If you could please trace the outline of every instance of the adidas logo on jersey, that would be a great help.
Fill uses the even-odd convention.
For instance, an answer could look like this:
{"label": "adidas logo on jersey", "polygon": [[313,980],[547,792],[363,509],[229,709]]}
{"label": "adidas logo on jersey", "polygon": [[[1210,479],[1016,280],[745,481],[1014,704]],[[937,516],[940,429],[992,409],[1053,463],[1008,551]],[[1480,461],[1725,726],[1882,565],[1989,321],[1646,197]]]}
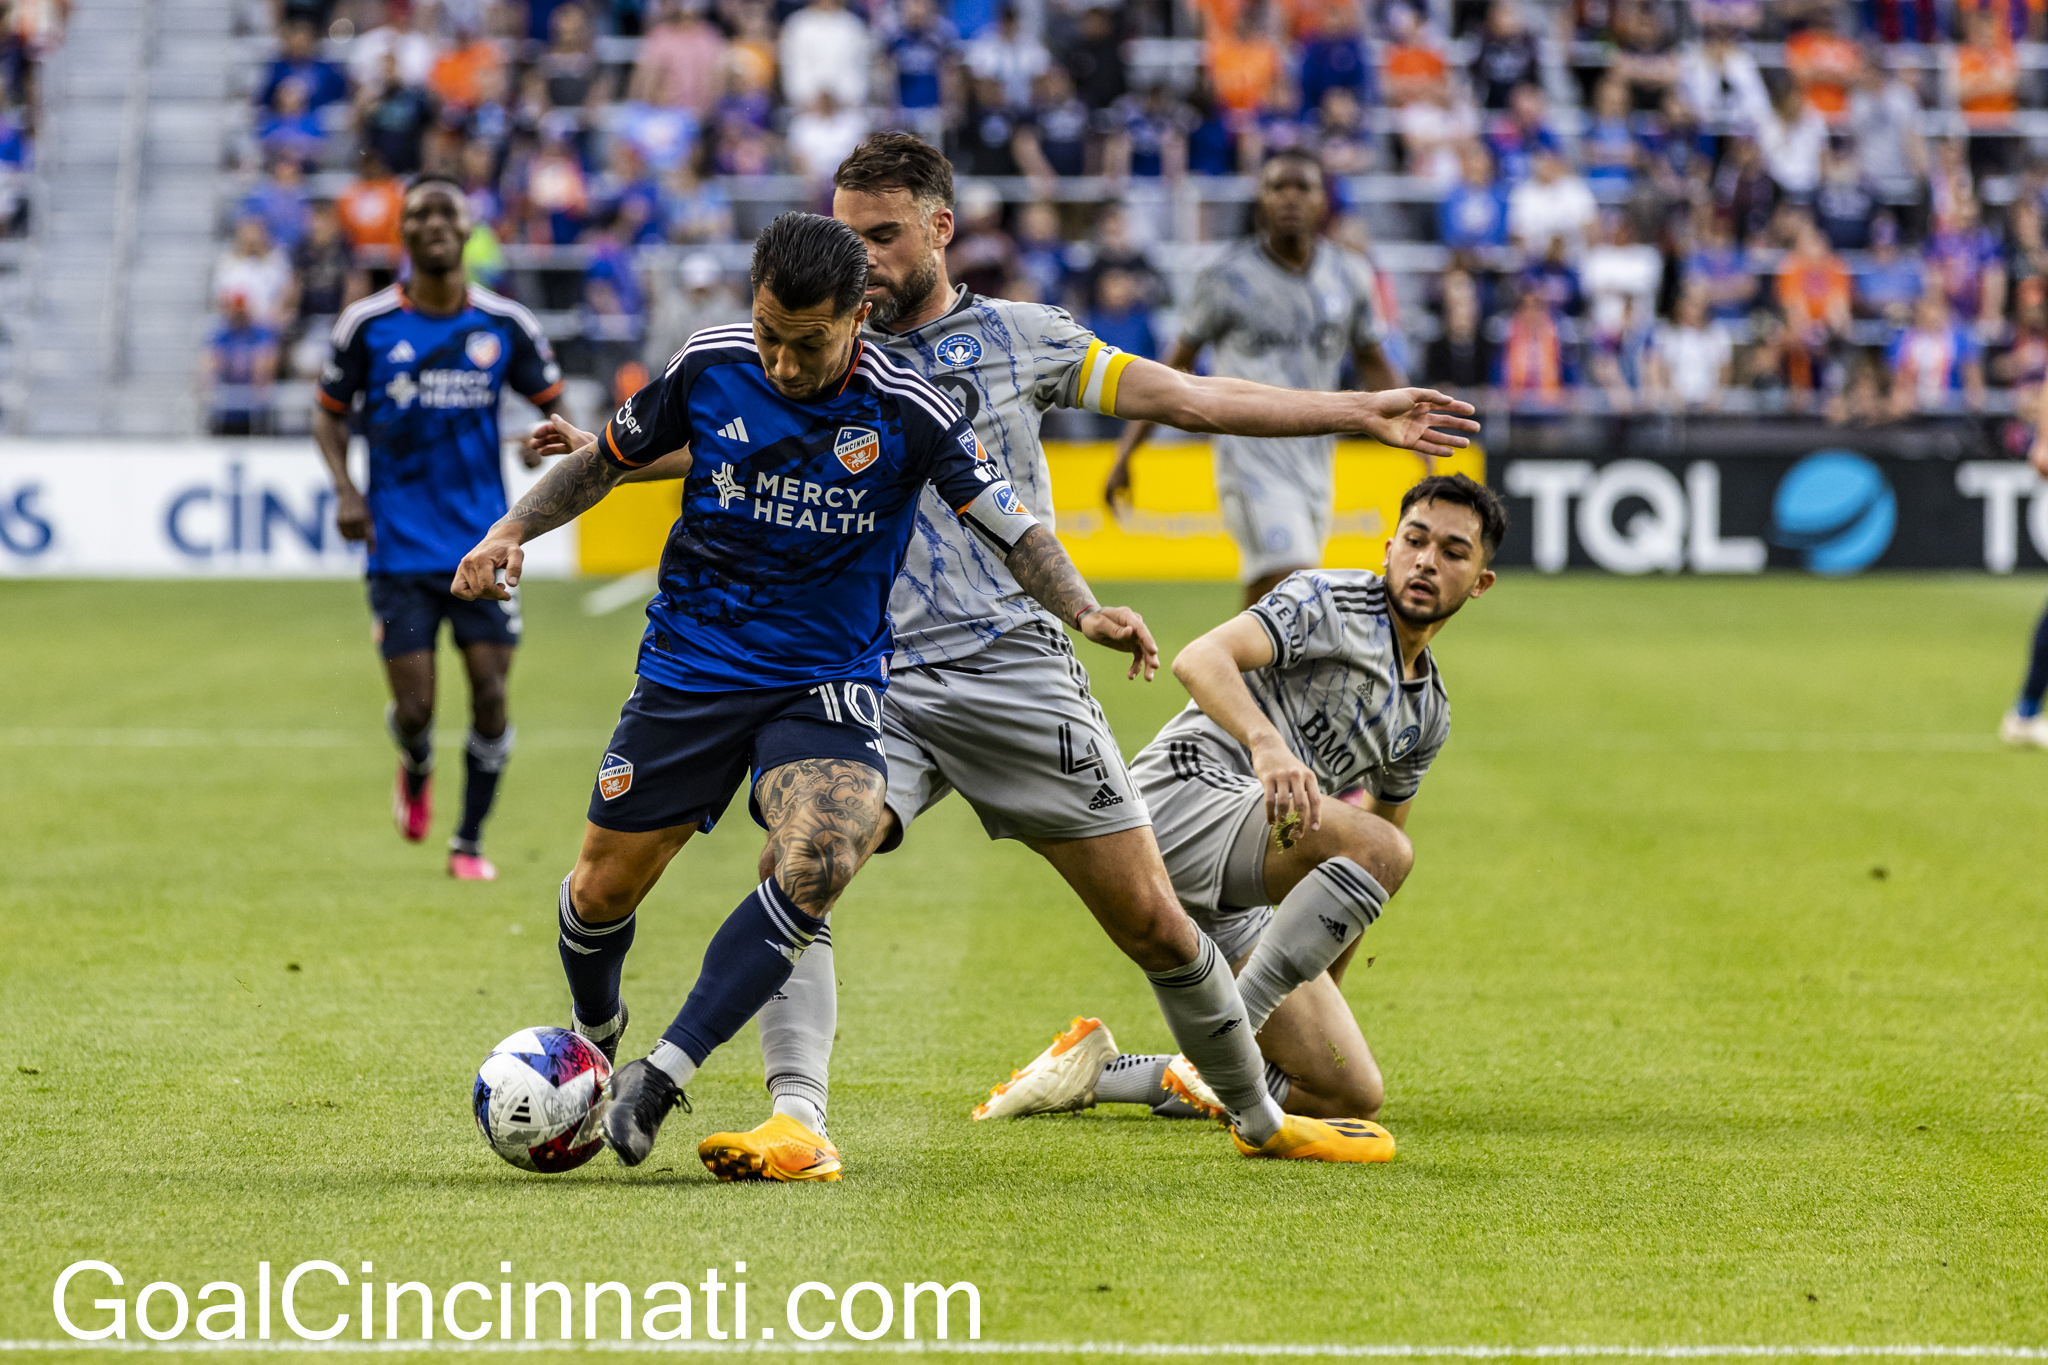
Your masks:
{"label": "adidas logo on jersey", "polygon": [[1345,941],[1349,926],[1345,923],[1319,914],[1318,919],[1337,942],[1341,944]]}
{"label": "adidas logo on jersey", "polygon": [[750,443],[750,438],[745,427],[743,418],[736,417],[732,422],[719,429],[717,434],[728,439],[736,440],[742,443]]}
{"label": "adidas logo on jersey", "polygon": [[394,346],[387,355],[387,359],[392,363],[402,364],[416,361],[416,353],[407,340],[401,339]]}
{"label": "adidas logo on jersey", "polygon": [[1106,783],[1102,783],[1098,788],[1088,803],[1087,808],[1092,811],[1100,811],[1122,803],[1123,799]]}

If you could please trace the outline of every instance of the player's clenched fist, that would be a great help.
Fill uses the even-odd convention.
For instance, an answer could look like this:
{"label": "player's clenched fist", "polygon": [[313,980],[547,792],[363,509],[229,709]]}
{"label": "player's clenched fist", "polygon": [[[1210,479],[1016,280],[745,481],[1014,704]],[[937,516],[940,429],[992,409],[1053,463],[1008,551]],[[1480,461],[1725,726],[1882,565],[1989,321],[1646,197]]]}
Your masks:
{"label": "player's clenched fist", "polygon": [[597,436],[576,427],[563,416],[556,414],[533,430],[527,441],[527,448],[535,456],[544,458],[572,453],[595,445]]}
{"label": "player's clenched fist", "polygon": [[1319,829],[1320,789],[1313,770],[1294,755],[1275,731],[1272,735],[1257,737],[1251,746],[1253,769],[1263,788],[1268,822],[1274,827],[1283,847],[1292,845],[1294,832],[1305,822],[1308,829]]}
{"label": "player's clenched fist", "polygon": [[497,600],[511,600],[511,591],[520,581],[524,557],[516,528],[507,529],[502,524],[496,527],[462,559],[451,585],[451,593],[466,600],[488,597]]}
{"label": "player's clenched fist", "polygon": [[1140,614],[1126,607],[1098,607],[1083,614],[1078,627],[1084,637],[1097,644],[1134,655],[1126,680],[1138,677],[1141,671],[1146,682],[1153,679],[1160,664],[1156,643]]}
{"label": "player's clenched fist", "polygon": [[336,513],[337,529],[344,539],[353,542],[367,542],[369,550],[376,550],[374,524],[365,496],[352,485],[337,490]]}

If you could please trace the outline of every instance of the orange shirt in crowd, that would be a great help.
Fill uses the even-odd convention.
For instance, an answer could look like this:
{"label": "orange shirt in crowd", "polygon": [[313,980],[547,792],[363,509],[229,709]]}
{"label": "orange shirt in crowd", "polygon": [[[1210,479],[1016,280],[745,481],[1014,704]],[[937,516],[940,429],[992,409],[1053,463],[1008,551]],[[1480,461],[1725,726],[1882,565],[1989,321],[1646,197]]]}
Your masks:
{"label": "orange shirt in crowd", "polygon": [[399,229],[403,206],[403,188],[395,176],[375,180],[357,179],[335,200],[344,233],[354,248],[379,247],[396,248],[400,243]]}
{"label": "orange shirt in crowd", "polygon": [[501,57],[494,45],[484,39],[476,39],[466,45],[448,50],[436,60],[429,75],[428,86],[442,103],[465,109],[474,108],[480,100],[482,75],[501,64]]}
{"label": "orange shirt in crowd", "polygon": [[1447,67],[1444,57],[1434,49],[1422,43],[1408,44],[1389,44],[1383,49],[1382,78],[1390,103],[1403,104],[1415,99],[1422,87],[1441,86],[1446,79]]}
{"label": "orange shirt in crowd", "polygon": [[1840,260],[1830,254],[1822,257],[1803,259],[1789,257],[1779,270],[1776,281],[1777,296],[1791,330],[1803,340],[1805,332],[1846,315],[1851,297],[1851,277]]}
{"label": "orange shirt in crowd", "polygon": [[1264,105],[1278,83],[1283,68],[1278,48],[1263,36],[1246,39],[1212,36],[1207,45],[1212,84],[1219,103],[1233,113],[1250,113]]}
{"label": "orange shirt in crowd", "polygon": [[2008,121],[2017,108],[2017,90],[2019,71],[2016,53],[2011,43],[1998,42],[1990,45],[1966,44],[1956,50],[1958,85],[1961,96],[1958,106],[1973,125],[1997,125]]}
{"label": "orange shirt in crowd", "polygon": [[1809,102],[1831,123],[1838,123],[1846,117],[1849,89],[1861,67],[1861,54],[1856,42],[1837,34],[1815,30],[1806,30],[1792,36],[1785,44],[1785,61],[1793,75],[1805,83]]}

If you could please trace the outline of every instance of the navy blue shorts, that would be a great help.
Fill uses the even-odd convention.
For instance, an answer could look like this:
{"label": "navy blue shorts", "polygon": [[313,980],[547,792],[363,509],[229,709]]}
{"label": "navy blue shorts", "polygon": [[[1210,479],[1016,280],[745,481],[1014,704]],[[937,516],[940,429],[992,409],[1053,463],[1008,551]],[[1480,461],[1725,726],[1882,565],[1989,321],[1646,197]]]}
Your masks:
{"label": "navy blue shorts", "polygon": [[466,602],[448,590],[453,574],[373,575],[367,578],[369,600],[375,621],[375,637],[385,660],[415,651],[434,649],[442,620],[450,622],[457,647],[478,643],[517,646],[523,627],[516,587],[511,600],[502,602],[486,598]]}
{"label": "navy blue shorts", "polygon": [[[690,694],[641,678],[628,700],[602,760],[587,812],[590,823],[618,832],[641,832],[692,824],[710,832],[744,779],[788,763],[809,759],[836,759],[862,763],[887,777],[881,738],[882,687],[862,681],[842,681],[807,687]],[[749,811],[757,823],[766,824],[750,796]]]}

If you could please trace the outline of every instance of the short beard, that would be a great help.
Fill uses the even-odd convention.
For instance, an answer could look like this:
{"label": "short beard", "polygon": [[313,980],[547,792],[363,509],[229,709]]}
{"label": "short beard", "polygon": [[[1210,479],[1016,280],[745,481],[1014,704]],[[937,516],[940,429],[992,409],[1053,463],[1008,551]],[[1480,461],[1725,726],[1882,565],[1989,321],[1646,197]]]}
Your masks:
{"label": "short beard", "polygon": [[883,293],[873,304],[870,317],[874,324],[885,330],[893,329],[899,320],[922,305],[936,287],[938,274],[937,262],[933,255],[925,254],[920,267]]}
{"label": "short beard", "polygon": [[1387,598],[1389,610],[1403,622],[1411,627],[1422,628],[1444,620],[1458,611],[1464,603],[1459,602],[1444,606],[1444,599],[1440,586],[1438,599],[1439,609],[1428,613],[1418,614],[1404,608],[1399,593],[1392,590],[1390,586]]}

